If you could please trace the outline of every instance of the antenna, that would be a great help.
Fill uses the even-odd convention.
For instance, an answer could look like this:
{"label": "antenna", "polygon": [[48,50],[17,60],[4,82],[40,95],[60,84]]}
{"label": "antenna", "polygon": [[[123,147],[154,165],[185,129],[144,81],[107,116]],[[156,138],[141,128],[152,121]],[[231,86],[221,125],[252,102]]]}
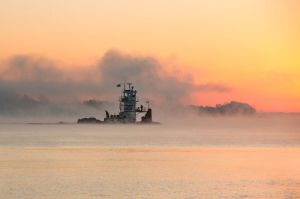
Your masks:
{"label": "antenna", "polygon": [[149,109],[149,107],[150,101],[146,101],[147,105],[147,109]]}
{"label": "antenna", "polygon": [[132,83],[127,83],[129,87],[129,91],[131,88]]}

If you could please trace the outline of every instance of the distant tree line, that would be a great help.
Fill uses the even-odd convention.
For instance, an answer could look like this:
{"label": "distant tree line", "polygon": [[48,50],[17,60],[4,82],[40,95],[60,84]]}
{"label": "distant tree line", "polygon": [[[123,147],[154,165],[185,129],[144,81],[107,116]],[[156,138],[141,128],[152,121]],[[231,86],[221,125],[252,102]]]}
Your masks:
{"label": "distant tree line", "polygon": [[250,105],[246,103],[236,102],[237,101],[233,101],[223,104],[218,104],[215,106],[194,106],[193,104],[192,109],[194,110],[200,115],[229,115],[227,116],[234,115],[252,115],[256,113],[256,109]]}

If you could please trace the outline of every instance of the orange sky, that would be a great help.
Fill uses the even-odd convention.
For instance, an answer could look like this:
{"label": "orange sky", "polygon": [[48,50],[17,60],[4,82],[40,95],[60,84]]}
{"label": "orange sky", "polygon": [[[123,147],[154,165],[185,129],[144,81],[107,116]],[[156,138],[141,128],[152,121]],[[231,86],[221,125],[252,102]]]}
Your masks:
{"label": "orange sky", "polygon": [[300,111],[300,2],[296,0],[191,0],[187,1],[177,0],[138,0],[111,0],[107,1],[95,0],[28,0],[24,1],[14,0],[0,0],[0,58],[4,59],[17,54],[32,54],[45,56],[51,59],[63,61],[67,66],[91,64],[97,60],[109,49],[116,49],[129,53],[154,56],[166,62],[176,63],[182,70],[194,74],[196,82],[203,83],[209,82],[224,84],[232,88],[230,93],[195,93],[195,99],[192,103],[209,105],[232,100],[244,101],[254,105],[258,110],[269,111]]}

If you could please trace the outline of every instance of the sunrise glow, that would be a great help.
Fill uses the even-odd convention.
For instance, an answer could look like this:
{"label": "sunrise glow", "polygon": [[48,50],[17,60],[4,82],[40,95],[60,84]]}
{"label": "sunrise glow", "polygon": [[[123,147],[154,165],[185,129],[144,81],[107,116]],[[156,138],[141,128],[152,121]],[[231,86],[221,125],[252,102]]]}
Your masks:
{"label": "sunrise glow", "polygon": [[[289,112],[296,112],[300,110],[300,3],[296,0],[214,0],[210,1],[198,0],[184,1],[178,0],[150,1],[142,0],[138,1],[124,0],[117,1],[81,0],[66,1],[56,0],[28,0],[24,1],[14,0],[1,0],[0,5],[0,58],[2,62],[16,55],[37,55],[59,62],[59,67],[67,71],[83,69],[87,71],[111,49],[134,56],[150,56],[160,61],[170,73],[177,68],[181,72],[175,74],[180,78],[191,75],[195,84],[224,86],[224,91],[192,91],[184,103],[210,105],[235,100],[250,103],[260,111]],[[81,73],[73,72],[70,76],[79,81]]]}

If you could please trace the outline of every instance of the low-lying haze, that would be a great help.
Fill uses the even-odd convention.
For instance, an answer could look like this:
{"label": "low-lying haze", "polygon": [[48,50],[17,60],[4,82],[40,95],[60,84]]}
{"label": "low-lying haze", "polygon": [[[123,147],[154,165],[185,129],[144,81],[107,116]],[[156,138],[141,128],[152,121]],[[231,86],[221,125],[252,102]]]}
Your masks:
{"label": "low-lying haze", "polygon": [[[166,66],[160,61],[154,57],[128,54],[113,50],[109,50],[96,64],[90,66],[72,67],[63,68],[62,63],[38,56],[24,55],[14,56],[7,60],[1,62],[0,69],[0,115],[5,117],[24,116],[28,117],[35,116],[39,117],[44,116],[82,116],[87,114],[93,115],[98,114],[108,107],[118,110],[116,104],[118,97],[119,91],[115,86],[126,81],[133,82],[139,92],[140,101],[143,102],[150,100],[152,105],[158,108],[162,111],[162,107],[168,110],[176,110],[183,106],[189,105],[189,101],[194,93],[203,93],[210,92],[219,93],[230,92],[231,88],[226,85],[207,82],[201,84],[195,83],[193,74],[178,74],[169,71],[172,66]],[[85,102],[94,102],[93,105]]]}

